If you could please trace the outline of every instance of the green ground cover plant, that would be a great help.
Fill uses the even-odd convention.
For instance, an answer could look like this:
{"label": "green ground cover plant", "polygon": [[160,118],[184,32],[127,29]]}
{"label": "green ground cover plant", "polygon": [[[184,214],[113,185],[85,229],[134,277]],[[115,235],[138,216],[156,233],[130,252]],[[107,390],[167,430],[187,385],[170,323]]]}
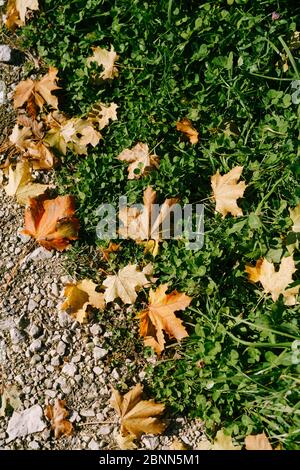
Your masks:
{"label": "green ground cover plant", "polygon": [[[296,355],[299,336],[299,306],[286,306],[281,296],[275,303],[259,286],[248,281],[244,266],[264,257],[276,265],[297,241],[288,210],[300,203],[299,105],[292,98],[292,83],[300,79],[299,56],[299,7],[292,1],[217,1],[65,0],[43,0],[38,14],[20,33],[23,46],[35,49],[46,65],[58,67],[61,87],[61,109],[71,115],[85,115],[96,101],[118,104],[118,119],[103,131],[104,140],[85,156],[78,156],[69,151],[56,176],[63,194],[72,193],[76,198],[84,237],[69,252],[75,269],[81,270],[74,260],[85,242],[93,246],[105,244],[96,239],[97,207],[103,203],[118,204],[119,195],[127,195],[129,204],[142,201],[143,191],[150,185],[158,192],[160,203],[168,197],[179,196],[182,203],[205,203],[205,245],[198,251],[187,250],[184,241],[163,241],[154,262],[155,274],[159,280],[193,297],[191,304],[182,314],[190,335],[179,345],[167,347],[159,360],[147,370],[147,387],[155,399],[167,404],[170,414],[179,413],[204,420],[207,432],[211,437],[222,427],[240,441],[247,434],[266,431],[273,443],[280,443],[286,449],[299,448],[300,438],[299,376],[300,354]],[[247,185],[244,197],[239,203],[244,215],[237,218],[215,214],[215,204],[211,197],[210,177],[219,170],[222,174],[239,165],[244,167],[242,178]],[[139,141],[147,143],[161,158],[160,169],[138,180],[128,180],[126,166],[116,158],[123,149],[130,148]],[[107,48],[112,44],[117,52],[119,76],[112,83],[97,85],[91,78],[91,71],[97,71],[96,64],[89,68],[86,61],[95,46]],[[109,272],[152,256],[144,254],[144,248],[131,241],[123,241],[121,251],[114,253],[104,268]],[[183,117],[190,118],[200,134],[199,143],[193,146],[177,132],[175,123]],[[293,249],[296,266],[300,259],[297,247]],[[300,280],[298,271],[294,274],[295,286]],[[145,356],[153,353],[146,348]]]}

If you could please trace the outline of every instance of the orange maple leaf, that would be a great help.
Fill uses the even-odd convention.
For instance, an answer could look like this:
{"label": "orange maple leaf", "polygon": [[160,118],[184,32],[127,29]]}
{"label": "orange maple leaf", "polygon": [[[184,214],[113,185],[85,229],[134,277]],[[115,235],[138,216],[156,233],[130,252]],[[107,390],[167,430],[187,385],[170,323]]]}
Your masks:
{"label": "orange maple leaf", "polygon": [[62,251],[68,248],[70,240],[74,240],[78,239],[79,222],[75,215],[75,209],[74,198],[68,195],[66,196],[59,196],[55,199],[47,200],[40,198],[31,199],[30,203],[25,212],[25,226],[23,233],[31,236],[36,239],[39,244],[49,250],[54,249]]}
{"label": "orange maple leaf", "polygon": [[198,142],[199,138],[199,134],[197,130],[192,126],[192,122],[187,118],[182,119],[176,123],[176,129],[184,134],[189,140],[191,144],[195,144]]}
{"label": "orange maple leaf", "polygon": [[63,435],[67,436],[71,435],[73,431],[73,427],[71,422],[65,419],[69,414],[65,407],[65,401],[56,399],[54,406],[48,405],[45,410],[45,415],[51,423],[51,427],[54,432],[55,438],[58,438]]}
{"label": "orange maple leaf", "polygon": [[178,341],[188,336],[188,334],[180,319],[175,316],[174,311],[183,310],[190,304],[192,298],[183,293],[181,293],[174,291],[169,294],[165,294],[168,288],[168,284],[164,284],[158,287],[156,291],[150,290],[149,297],[149,304],[147,308],[141,312],[138,316],[140,319],[140,334],[144,339],[144,344],[153,348],[158,355],[163,351],[165,342],[164,336],[164,332],[168,334],[169,337],[175,337]]}

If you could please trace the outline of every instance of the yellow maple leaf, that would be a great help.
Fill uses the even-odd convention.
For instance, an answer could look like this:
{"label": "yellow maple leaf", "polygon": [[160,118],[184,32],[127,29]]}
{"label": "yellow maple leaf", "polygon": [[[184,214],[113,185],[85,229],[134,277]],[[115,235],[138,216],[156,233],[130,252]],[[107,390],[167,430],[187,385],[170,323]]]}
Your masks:
{"label": "yellow maple leaf", "polygon": [[175,311],[183,310],[188,307],[192,299],[192,298],[183,293],[181,293],[174,291],[169,294],[165,294],[168,288],[168,284],[164,284],[157,287],[156,291],[150,290],[149,297],[149,304],[147,308],[141,312],[138,316],[140,320],[140,334],[144,339],[144,344],[153,348],[158,355],[164,350],[165,339],[164,338],[164,331],[170,338],[175,338],[179,341],[188,335],[188,334],[180,319],[175,316]]}
{"label": "yellow maple leaf", "polygon": [[165,428],[165,424],[159,421],[157,417],[159,415],[164,411],[164,405],[156,403],[152,400],[142,400],[142,396],[143,388],[141,384],[137,384],[136,386],[123,396],[116,390],[112,387],[111,405],[120,417],[120,428],[122,436],[126,436],[131,435],[138,439],[143,434],[160,434]]}
{"label": "yellow maple leaf", "polygon": [[87,59],[87,64],[90,65],[94,62],[103,67],[104,70],[100,73],[100,78],[104,80],[111,79],[118,76],[118,70],[115,64],[119,57],[115,51],[112,45],[110,51],[103,49],[99,47],[93,47],[93,55]]}
{"label": "yellow maple leaf", "polygon": [[133,304],[137,297],[136,290],[150,283],[143,272],[137,270],[137,265],[128,265],[121,269],[120,269],[116,275],[110,275],[104,280],[103,284],[106,288],[104,296],[106,303],[114,301],[116,298],[120,298],[125,304]]}
{"label": "yellow maple leaf", "polygon": [[7,8],[6,21],[6,25],[9,29],[13,29],[17,26],[21,26],[25,24],[26,18],[27,10],[34,11],[39,10],[39,5],[38,0],[9,0],[8,3]]}
{"label": "yellow maple leaf", "polygon": [[69,284],[65,286],[64,292],[64,296],[67,298],[60,308],[67,311],[71,316],[79,322],[83,323],[87,321],[89,316],[88,307],[91,306],[98,309],[103,310],[105,306],[104,295],[96,291],[97,286],[93,281],[86,279],[80,281],[75,284]]}
{"label": "yellow maple leaf", "polygon": [[234,216],[239,216],[243,215],[242,209],[238,207],[237,203],[237,199],[243,197],[244,192],[246,188],[245,182],[241,182],[237,183],[241,175],[243,169],[242,165],[234,168],[228,173],[224,175],[220,175],[219,171],[211,177],[211,184],[213,192],[213,196],[216,202],[215,211],[221,213],[224,218],[229,212]]}
{"label": "yellow maple leaf", "polygon": [[8,184],[4,188],[8,196],[16,196],[17,201],[22,205],[26,205],[29,201],[30,198],[36,197],[44,193],[50,187],[47,185],[35,183],[33,184],[31,174],[29,162],[23,161],[17,163],[15,170],[13,170],[11,166],[9,167],[8,180]]}
{"label": "yellow maple leaf", "polygon": [[287,289],[288,285],[293,282],[292,276],[296,271],[295,263],[292,256],[282,258],[279,269],[276,273],[274,265],[265,259],[259,259],[256,263],[256,267],[246,266],[245,270],[248,274],[248,279],[254,283],[259,282],[261,283],[266,294],[270,293],[274,302],[278,299],[281,294],[283,295],[285,304],[291,306],[297,304],[296,297],[299,291],[299,285],[293,288]]}
{"label": "yellow maple leaf", "polygon": [[[130,163],[128,167],[128,179],[137,179],[144,175],[148,173],[151,169],[159,167],[159,157],[154,154],[150,154],[148,145],[144,143],[138,143],[131,149],[125,149],[118,155],[117,160],[124,161]],[[136,172],[137,169],[140,172]]]}
{"label": "yellow maple leaf", "polygon": [[196,144],[198,141],[198,136],[199,134],[197,130],[192,126],[192,122],[187,118],[182,119],[176,123],[176,129],[181,132],[187,136],[191,144]]}
{"label": "yellow maple leaf", "polygon": [[289,209],[290,215],[290,217],[293,222],[292,231],[297,232],[295,233],[300,233],[300,204],[299,204],[293,209]]}
{"label": "yellow maple leaf", "polygon": [[235,446],[232,440],[231,436],[225,435],[223,430],[219,430],[217,433],[212,446],[210,450],[226,450],[226,451],[231,450],[238,451],[236,450],[241,450],[241,446]]}
{"label": "yellow maple leaf", "polygon": [[69,413],[65,407],[65,401],[58,399],[56,399],[54,406],[48,404],[45,410],[45,415],[51,423],[51,427],[54,432],[55,439],[63,436],[70,436],[73,432],[73,427],[71,422],[66,419],[68,417]]}
{"label": "yellow maple leaf", "polygon": [[55,67],[50,67],[48,73],[43,77],[39,80],[33,80],[29,79],[20,82],[17,86],[15,90],[14,99],[14,107],[15,109],[23,107],[25,103],[28,103],[31,98],[39,108],[42,109],[45,103],[46,103],[56,109],[58,108],[58,98],[52,94],[52,92],[61,88],[57,86],[57,75],[58,71]]}
{"label": "yellow maple leaf", "polygon": [[107,106],[102,103],[96,103],[92,108],[88,114],[88,115],[87,119],[94,124],[98,124],[97,125],[100,131],[101,130],[108,125],[110,120],[113,121],[117,120],[117,113],[116,111],[118,107],[115,103],[110,103],[109,107]]}
{"label": "yellow maple leaf", "polygon": [[143,208],[139,209],[135,207],[126,207],[121,209],[119,213],[119,218],[123,225],[119,229],[119,234],[124,238],[130,238],[139,242],[145,240],[161,240],[161,225],[166,218],[170,213],[174,205],[178,202],[177,198],[166,199],[161,206],[158,215],[156,211],[155,203],[156,199],[156,192],[150,186],[144,191],[143,200]]}
{"label": "yellow maple leaf", "polygon": [[245,444],[246,450],[273,450],[271,445],[265,433],[260,433],[262,434],[254,435],[250,435],[246,436],[245,440]]}

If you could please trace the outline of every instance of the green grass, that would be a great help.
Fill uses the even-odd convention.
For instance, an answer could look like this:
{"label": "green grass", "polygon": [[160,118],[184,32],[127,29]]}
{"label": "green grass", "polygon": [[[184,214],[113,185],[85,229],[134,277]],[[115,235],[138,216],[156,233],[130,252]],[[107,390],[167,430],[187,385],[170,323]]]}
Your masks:
{"label": "green grass", "polygon": [[[245,265],[263,256],[276,263],[287,253],[287,238],[291,225],[288,208],[296,205],[300,199],[299,107],[291,101],[291,81],[299,78],[299,50],[289,47],[290,37],[297,28],[299,9],[290,1],[242,1],[228,2],[116,0],[44,0],[41,13],[21,32],[25,46],[35,47],[47,64],[58,66],[63,92],[61,108],[70,114],[85,114],[95,101],[117,102],[119,119],[104,130],[104,141],[85,158],[69,153],[57,173],[61,192],[72,192],[77,198],[84,238],[73,250],[73,267],[77,270],[75,254],[83,243],[95,244],[96,208],[103,202],[117,203],[120,195],[126,194],[130,203],[141,202],[143,190],[150,184],[158,191],[160,200],[179,195],[183,203],[205,201],[205,245],[200,251],[187,251],[182,241],[164,242],[155,261],[155,274],[164,282],[194,297],[191,307],[182,314],[191,335],[179,346],[170,345],[156,365],[148,368],[147,385],[153,396],[168,405],[170,413],[178,412],[204,419],[208,433],[213,436],[218,428],[224,427],[239,440],[247,434],[265,431],[274,443],[281,442],[285,449],[299,448],[300,438],[299,378],[300,364],[292,364],[292,343],[299,338],[299,306],[286,307],[280,299],[275,303],[256,286],[249,283],[244,272]],[[218,169],[225,173],[236,165],[244,165],[243,178],[248,184],[244,198],[239,203],[245,215],[237,219],[230,216],[224,219],[214,213],[214,205],[211,199],[210,178]],[[139,180],[128,181],[126,167],[114,157],[139,141],[146,142],[161,158],[160,169]],[[98,87],[92,83],[86,61],[93,46],[109,47],[112,43],[118,54],[120,76],[110,84]],[[127,240],[105,269],[109,271],[144,259],[143,248]],[[175,128],[175,122],[186,115],[200,132],[200,143],[194,146],[183,141]],[[289,69],[284,73],[279,52],[288,56]],[[282,14],[278,21],[271,20],[273,10]],[[293,256],[299,263],[299,250]],[[230,123],[231,133],[226,130],[226,123]],[[134,320],[128,317],[128,329]],[[300,281],[298,271],[293,279]]]}

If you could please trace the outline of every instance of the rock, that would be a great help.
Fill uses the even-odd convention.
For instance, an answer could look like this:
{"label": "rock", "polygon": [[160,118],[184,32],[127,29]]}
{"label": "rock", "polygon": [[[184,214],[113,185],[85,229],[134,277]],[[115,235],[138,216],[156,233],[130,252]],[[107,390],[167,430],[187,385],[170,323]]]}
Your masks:
{"label": "rock", "polygon": [[63,341],[59,341],[59,342],[56,349],[57,353],[61,356],[64,356],[65,354],[66,349],[66,345]]}
{"label": "rock", "polygon": [[103,435],[107,435],[111,433],[113,429],[113,426],[111,425],[103,425],[102,427],[101,425],[98,431],[98,434]]}
{"label": "rock", "polygon": [[1,46],[0,44],[0,62],[10,62],[11,60],[12,53],[12,49],[7,45],[2,44]]}
{"label": "rock", "polygon": [[97,336],[101,334],[102,332],[102,330],[100,326],[101,325],[95,324],[91,327],[90,326],[90,331],[93,336]]}
{"label": "rock", "polygon": [[27,308],[29,312],[33,312],[38,306],[38,304],[32,299],[30,299],[28,303],[28,304]]}
{"label": "rock", "polygon": [[81,418],[78,412],[74,410],[73,410],[70,415],[69,420],[72,423],[76,421],[77,422],[81,421]]}
{"label": "rock", "polygon": [[37,354],[34,354],[31,359],[30,362],[30,364],[35,365],[41,362],[41,356]]}
{"label": "rock", "polygon": [[[31,238],[29,235],[26,235],[22,233],[23,229],[23,227],[20,227],[22,228],[18,229],[17,236],[21,241],[21,242],[25,244],[29,242]],[[22,264],[24,264],[26,260],[26,257],[22,262]]]}
{"label": "rock", "polygon": [[31,260],[34,261],[39,261],[49,259],[53,256],[53,252],[49,251],[42,247],[38,247],[32,252],[27,255],[24,259],[22,263],[29,263],[27,262]]}
{"label": "rock", "polygon": [[157,448],[159,444],[159,438],[157,437],[145,437],[143,440],[143,442],[147,450],[148,449],[153,450]]}
{"label": "rock", "polygon": [[58,367],[60,365],[61,361],[61,360],[60,356],[56,355],[57,356],[52,357],[51,362],[51,366],[56,367]]}
{"label": "rock", "polygon": [[58,285],[56,283],[52,283],[51,288],[51,293],[56,297],[60,296],[59,295]]}
{"label": "rock", "polygon": [[99,367],[94,367],[93,370],[94,374],[97,375],[101,375],[103,373],[103,369],[102,369]]}
{"label": "rock", "polygon": [[23,341],[24,341],[25,337],[23,333],[18,329],[16,328],[12,328],[10,331],[11,342],[16,345]]}
{"label": "rock", "polygon": [[28,448],[32,449],[33,450],[39,450],[40,448],[40,444],[36,441],[31,441],[28,446]]}
{"label": "rock", "polygon": [[63,373],[70,377],[74,377],[77,371],[77,367],[72,363],[68,363],[64,365],[62,369],[62,373]]}
{"label": "rock", "polygon": [[59,325],[63,328],[69,326],[72,320],[69,315],[65,312],[63,311],[59,311],[58,314],[58,319]]}
{"label": "rock", "polygon": [[23,437],[33,433],[40,432],[44,430],[47,426],[43,419],[43,411],[40,405],[36,404],[22,412],[16,412],[15,410],[12,416],[8,423],[7,432],[8,436],[7,443],[8,443],[19,437]]}
{"label": "rock", "polygon": [[93,351],[94,359],[97,360],[104,358],[108,353],[108,351],[106,349],[98,347],[95,347]]}
{"label": "rock", "polygon": [[14,325],[14,323],[12,319],[3,319],[5,320],[0,320],[0,331],[3,331],[13,329]]}
{"label": "rock", "polygon": [[32,324],[29,330],[29,335],[34,338],[36,338],[41,335],[42,331],[42,328],[40,326],[33,324]]}
{"label": "rock", "polygon": [[7,92],[5,82],[4,83],[1,79],[0,84],[0,105],[2,105],[6,104],[7,100]]}
{"label": "rock", "polygon": [[79,354],[74,356],[73,356],[71,360],[73,363],[77,363],[81,361],[81,355]]}
{"label": "rock", "polygon": [[80,410],[80,415],[83,417],[94,417],[95,415],[94,411],[91,409],[82,409],[84,410]]}
{"label": "rock", "polygon": [[91,450],[100,450],[100,447],[97,442],[93,439],[89,442],[88,447]]}
{"label": "rock", "polygon": [[37,339],[35,340],[30,344],[29,349],[31,352],[39,352],[42,348],[42,343],[40,339]]}
{"label": "rock", "polygon": [[111,372],[111,378],[112,376],[115,380],[119,380],[120,378],[120,376],[116,369],[112,369],[114,370]]}

